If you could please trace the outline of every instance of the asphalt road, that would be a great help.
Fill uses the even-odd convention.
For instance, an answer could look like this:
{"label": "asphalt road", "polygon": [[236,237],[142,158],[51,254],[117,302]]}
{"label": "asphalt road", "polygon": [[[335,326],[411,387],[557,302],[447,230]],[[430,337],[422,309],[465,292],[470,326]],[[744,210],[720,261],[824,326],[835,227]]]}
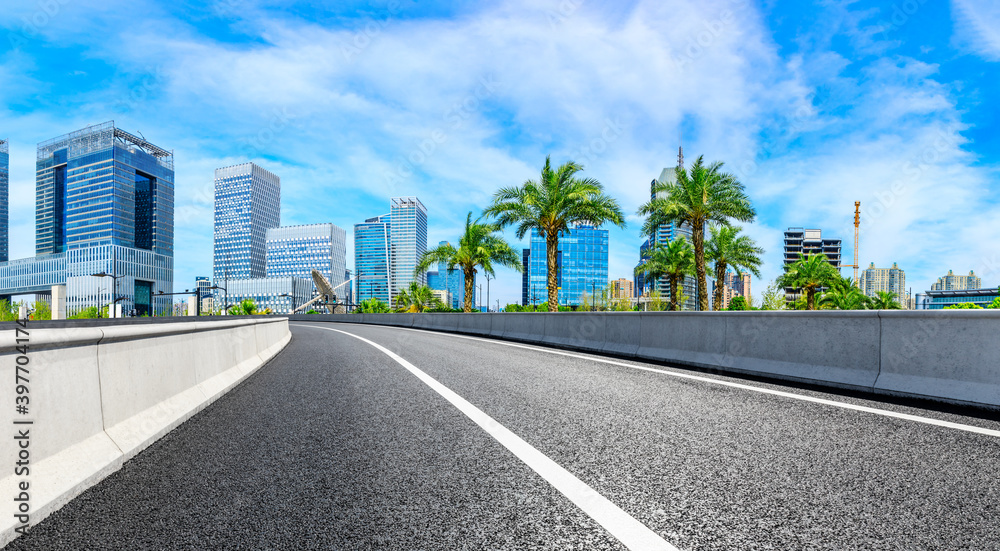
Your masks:
{"label": "asphalt road", "polygon": [[[625,549],[643,529],[659,543],[685,550],[732,549],[1000,549],[1000,422],[588,355],[458,336],[372,326],[295,323],[291,345],[255,375],[7,547],[17,549]],[[368,343],[329,328],[361,336],[397,355],[401,362]],[[933,424],[938,421],[967,425],[971,429]]]}

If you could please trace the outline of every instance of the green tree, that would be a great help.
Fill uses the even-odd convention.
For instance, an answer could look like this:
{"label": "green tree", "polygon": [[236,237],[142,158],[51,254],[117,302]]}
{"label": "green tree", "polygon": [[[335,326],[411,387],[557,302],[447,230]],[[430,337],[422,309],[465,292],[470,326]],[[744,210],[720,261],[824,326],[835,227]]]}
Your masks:
{"label": "green tree", "polygon": [[738,226],[720,226],[712,225],[710,229],[710,237],[706,246],[706,258],[714,263],[714,275],[716,279],[713,301],[713,310],[717,311],[722,309],[724,289],[723,283],[727,269],[731,266],[739,276],[745,270],[760,278],[761,255],[765,252],[748,236],[740,234],[742,228]]}
{"label": "green tree", "polygon": [[396,306],[399,310],[414,313],[422,312],[428,309],[443,306],[443,303],[433,294],[433,290],[426,285],[422,285],[416,281],[411,281],[407,290],[400,291],[396,298]]}
{"label": "green tree", "polygon": [[465,227],[457,249],[449,244],[441,245],[425,252],[418,261],[414,274],[425,272],[434,264],[445,263],[449,272],[460,268],[464,277],[465,294],[463,308],[464,312],[471,312],[477,267],[481,267],[486,275],[494,276],[494,264],[511,268],[518,271],[523,270],[517,252],[501,236],[495,235],[502,228],[497,224],[480,223],[477,219],[474,223],[469,212],[465,223]]}
{"label": "green tree", "polygon": [[364,313],[368,314],[373,313],[390,313],[391,311],[390,307],[384,302],[377,298],[373,297],[362,301],[355,313]]}
{"label": "green tree", "polygon": [[681,237],[669,241],[666,245],[656,244],[649,251],[649,258],[635,268],[635,275],[642,275],[644,284],[655,284],[660,278],[665,276],[668,281],[670,292],[670,311],[678,311],[680,302],[680,283],[685,276],[692,275],[695,269],[695,254],[690,244],[685,238]]}
{"label": "green tree", "polygon": [[546,241],[548,302],[550,312],[558,311],[557,259],[559,235],[571,229],[571,225],[579,223],[591,224],[597,227],[609,222],[622,228],[626,227],[625,218],[617,202],[604,192],[602,184],[596,179],[574,177],[583,169],[582,165],[570,161],[553,170],[547,156],[538,181],[529,180],[519,187],[504,187],[495,194],[492,205],[483,212],[485,216],[495,217],[501,227],[516,225],[516,237],[521,240],[534,228]]}
{"label": "green tree", "polygon": [[876,310],[889,310],[902,309],[902,307],[898,300],[898,296],[895,292],[881,291],[877,291],[876,296],[871,298],[870,307]]}
{"label": "green tree", "polygon": [[826,287],[841,279],[837,269],[832,266],[824,254],[814,254],[806,257],[800,253],[799,259],[787,267],[785,273],[777,279],[780,286],[802,290],[806,297],[806,310],[815,310],[815,295],[821,288]]}
{"label": "green tree", "polygon": [[252,299],[247,298],[238,303],[231,306],[228,311],[229,315],[253,315],[258,313],[255,303]]}
{"label": "green tree", "polygon": [[50,304],[44,301],[38,300],[33,303],[33,310],[30,316],[30,319],[35,320],[51,320],[51,309]]}
{"label": "green tree", "polygon": [[993,302],[986,308],[990,309],[1000,309],[1000,296],[999,296],[995,298],[994,298]]}
{"label": "green tree", "polygon": [[751,222],[757,215],[742,184],[734,175],[720,171],[724,163],[716,162],[706,166],[702,157],[698,158],[688,172],[682,167],[676,167],[676,182],[659,183],[653,187],[654,198],[640,207],[638,214],[647,217],[643,227],[643,234],[653,235],[659,226],[669,223],[688,225],[691,229],[694,250],[699,310],[708,310],[708,298],[706,278],[705,237],[705,224],[713,222],[727,227],[732,219],[745,222]]}
{"label": "green tree", "polygon": [[983,308],[973,303],[962,303],[946,306],[942,309],[983,309]]}
{"label": "green tree", "polygon": [[784,310],[787,306],[784,289],[777,280],[767,286],[761,295],[760,300],[760,310]]}
{"label": "green tree", "polygon": [[869,309],[872,303],[871,298],[865,295],[854,283],[852,278],[838,276],[830,282],[828,290],[821,295],[819,299],[820,307],[824,309],[855,310],[860,310]]}
{"label": "green tree", "polygon": [[16,321],[18,312],[17,307],[9,299],[2,299],[0,302],[0,321]]}
{"label": "green tree", "polygon": [[68,319],[94,319],[98,318],[100,313],[99,309],[95,306],[91,306],[83,309],[74,315],[68,316]]}
{"label": "green tree", "polygon": [[728,306],[727,306],[726,310],[731,311],[744,311],[752,309],[743,296],[736,296],[731,299]]}

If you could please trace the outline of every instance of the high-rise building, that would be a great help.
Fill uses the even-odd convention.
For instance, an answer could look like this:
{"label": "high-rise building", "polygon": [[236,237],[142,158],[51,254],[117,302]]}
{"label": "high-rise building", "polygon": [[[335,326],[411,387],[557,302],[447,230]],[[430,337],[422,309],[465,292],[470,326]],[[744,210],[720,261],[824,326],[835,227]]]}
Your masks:
{"label": "high-rise building", "polygon": [[266,230],[266,277],[285,277],[292,276],[311,281],[311,271],[316,268],[330,283],[339,300],[350,296],[344,284],[346,271],[346,234],[345,230],[331,223],[285,226]]}
{"label": "high-rise building", "polygon": [[257,278],[230,280],[228,283],[226,300],[229,305],[235,305],[246,299],[252,300],[258,310],[270,309],[272,313],[281,314],[290,314],[295,309],[312,299],[313,280],[294,277],[268,277],[266,278]]}
{"label": "high-rise building", "polygon": [[[741,296],[746,300],[748,305],[751,303],[750,274],[737,274],[731,271],[727,271],[721,283],[722,289],[722,309],[728,308],[731,300],[737,296]],[[716,280],[713,283],[713,295],[716,287],[720,282]]]}
{"label": "high-rise building", "polygon": [[634,281],[624,278],[619,278],[619,279],[611,281],[611,298],[617,300],[634,298],[635,292]]}
{"label": "high-rise building", "polygon": [[[457,267],[449,273],[447,263],[439,262],[436,271],[427,271],[427,284],[431,289],[436,290],[448,291],[448,306],[455,309],[460,309],[464,307],[464,273]],[[447,245],[448,241],[442,241],[438,244],[441,246]],[[473,304],[475,304],[475,300],[473,295]]]}
{"label": "high-rise building", "polygon": [[974,271],[970,271],[968,276],[956,275],[950,269],[947,275],[940,277],[935,284],[933,284],[931,290],[935,291],[944,290],[961,290],[980,289],[982,286],[981,278],[975,275]]}
{"label": "high-rise building", "polygon": [[390,257],[390,298],[394,299],[399,292],[407,289],[411,281],[415,280],[422,285],[426,285],[426,277],[424,273],[414,274],[417,263],[427,248],[427,210],[417,197],[396,197],[390,199]]}
{"label": "high-rise building", "polygon": [[531,248],[522,250],[522,299],[521,303],[523,306],[534,305],[542,301],[531,295],[530,274]]}
{"label": "high-rise building", "polygon": [[116,127],[108,121],[38,144],[36,167],[36,257],[0,263],[0,295],[50,292],[53,287],[65,285],[67,314],[73,314],[84,308],[121,304],[123,310],[141,315],[169,312],[171,308],[170,296],[156,296],[173,290],[173,254],[174,186],[173,153]]}
{"label": "high-rise building", "polygon": [[0,138],[0,263],[9,260],[9,157],[8,144],[6,140]]}
{"label": "high-rise building", "polygon": [[891,268],[876,268],[873,262],[861,272],[859,286],[863,293],[870,297],[875,297],[879,291],[894,293],[903,308],[907,308],[909,302],[906,293],[905,272],[894,262]]}
{"label": "high-rise building", "polygon": [[238,279],[263,278],[266,274],[266,230],[280,226],[280,178],[252,162],[215,169],[214,257],[213,262],[213,280],[220,281]]}
{"label": "high-rise building", "polygon": [[[608,279],[608,264],[609,246],[608,231],[593,226],[580,224],[559,235],[557,255],[557,278],[559,304],[563,306],[581,305],[585,292],[588,296],[606,287]],[[525,270],[529,272],[527,297],[531,300],[530,304],[543,302],[548,300],[546,239],[536,230],[532,230],[528,260]]]}
{"label": "high-rise building", "polygon": [[390,254],[391,250],[390,239],[390,214],[366,219],[364,223],[354,225],[354,244],[356,283],[355,292],[355,303],[371,298],[377,298],[385,302],[389,303],[389,277],[391,262]]}
{"label": "high-rise building", "polygon": [[[831,265],[839,271],[841,264],[841,239],[822,238],[822,233],[820,229],[808,229],[791,227],[784,234],[784,269],[799,259],[800,253],[806,257],[816,254],[824,254]],[[791,302],[797,301],[800,295],[797,289],[785,288],[786,301]]]}

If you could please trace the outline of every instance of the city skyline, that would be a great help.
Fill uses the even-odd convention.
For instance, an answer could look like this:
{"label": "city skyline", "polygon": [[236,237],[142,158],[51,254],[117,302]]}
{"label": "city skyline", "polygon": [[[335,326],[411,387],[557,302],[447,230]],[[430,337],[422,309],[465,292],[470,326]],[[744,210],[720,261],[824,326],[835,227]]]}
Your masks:
{"label": "city skyline", "polygon": [[[420,196],[429,209],[428,242],[456,241],[466,212],[477,214],[497,188],[533,178],[546,155],[585,164],[583,175],[600,179],[629,215],[629,229],[610,228],[609,278],[630,277],[642,237],[634,210],[643,200],[645,183],[673,164],[677,145],[683,145],[689,159],[722,160],[744,182],[761,215],[745,231],[766,249],[763,277],[752,284],[760,290],[781,271],[781,232],[789,226],[818,227],[847,244],[853,227],[853,201],[862,200],[860,265],[900,263],[915,292],[928,289],[947,269],[980,274],[986,287],[997,283],[1000,258],[980,235],[997,230],[998,120],[986,101],[1000,86],[992,77],[1000,50],[988,33],[996,17],[983,2],[925,3],[900,18],[890,6],[867,2],[813,6],[735,2],[676,2],[599,5],[572,3],[437,6],[410,2],[365,8],[349,4],[304,12],[277,12],[253,1],[239,13],[225,13],[226,3],[168,13],[153,3],[62,3],[43,25],[29,24],[41,8],[34,4],[7,6],[0,22],[10,35],[0,73],[9,85],[0,94],[8,109],[0,115],[0,136],[10,141],[11,259],[25,258],[34,250],[34,146],[48,138],[110,118],[176,150],[176,281],[190,281],[209,272],[212,169],[254,160],[283,177],[288,225],[326,221],[348,228],[390,196]],[[502,303],[519,303],[521,277],[501,269],[491,291]],[[431,30],[439,39],[411,52],[415,64],[391,55]],[[521,85],[526,75],[538,78],[554,70],[564,75],[547,91]],[[482,48],[477,30],[503,24],[511,34],[499,32]],[[598,37],[599,49],[579,48],[580,32]],[[695,95],[662,85],[683,77]],[[329,67],[314,67],[312,54],[331,59]],[[502,60],[524,59],[516,71]],[[524,55],[524,48],[556,54]],[[678,32],[662,34],[665,20]]]}

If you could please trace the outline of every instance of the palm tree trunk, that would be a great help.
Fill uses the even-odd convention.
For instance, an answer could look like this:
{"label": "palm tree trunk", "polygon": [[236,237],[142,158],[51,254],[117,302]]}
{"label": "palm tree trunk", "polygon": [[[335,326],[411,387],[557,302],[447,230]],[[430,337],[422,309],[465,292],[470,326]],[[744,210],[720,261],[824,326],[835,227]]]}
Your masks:
{"label": "palm tree trunk", "polygon": [[692,233],[695,257],[695,265],[697,282],[698,308],[699,312],[708,310],[708,299],[706,279],[705,250],[704,252],[704,221],[695,221],[692,228]]}
{"label": "palm tree trunk", "polygon": [[472,297],[474,292],[475,270],[464,270],[464,280],[465,288],[463,310],[466,313],[470,313],[472,308]]}
{"label": "palm tree trunk", "polygon": [[718,311],[722,309],[724,290],[724,281],[727,264],[723,262],[717,262],[715,266],[715,275],[716,279],[715,284],[715,288],[713,294],[713,310]]}
{"label": "palm tree trunk", "polygon": [[807,295],[806,294],[807,302],[807,310],[814,310],[814,300],[815,290],[809,287],[806,291]]}
{"label": "palm tree trunk", "polygon": [[670,289],[670,307],[669,305],[671,311],[678,311],[678,303],[677,299],[678,293],[678,279],[679,279],[677,275],[669,275],[668,278]]}
{"label": "palm tree trunk", "polygon": [[557,270],[558,232],[546,231],[547,276],[548,304],[548,308],[549,312],[558,312],[558,287]]}

